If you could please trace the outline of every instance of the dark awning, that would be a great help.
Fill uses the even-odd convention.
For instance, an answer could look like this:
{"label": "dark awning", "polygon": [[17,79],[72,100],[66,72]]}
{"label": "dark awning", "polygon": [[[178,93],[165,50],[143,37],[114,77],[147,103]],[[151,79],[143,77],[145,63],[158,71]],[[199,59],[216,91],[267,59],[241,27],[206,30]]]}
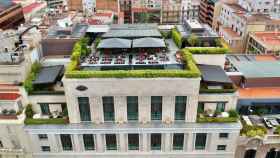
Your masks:
{"label": "dark awning", "polygon": [[163,39],[157,38],[146,37],[144,38],[134,39],[133,42],[133,48],[162,48],[166,47],[165,43]]}
{"label": "dark awning", "polygon": [[99,42],[101,43],[99,43],[97,48],[99,49],[103,49],[118,48],[131,48],[131,42],[132,44],[131,40],[118,38],[107,38],[109,39],[104,39]]}
{"label": "dark awning", "polygon": [[31,83],[36,84],[51,84],[56,82],[59,77],[63,72],[64,66],[62,65],[58,65],[60,66],[55,66],[43,67],[40,71],[36,77],[36,79]]}
{"label": "dark awning", "polygon": [[226,74],[224,70],[219,66],[211,65],[198,65],[199,68],[202,74],[202,80],[206,82],[223,83],[232,83],[232,82]]}

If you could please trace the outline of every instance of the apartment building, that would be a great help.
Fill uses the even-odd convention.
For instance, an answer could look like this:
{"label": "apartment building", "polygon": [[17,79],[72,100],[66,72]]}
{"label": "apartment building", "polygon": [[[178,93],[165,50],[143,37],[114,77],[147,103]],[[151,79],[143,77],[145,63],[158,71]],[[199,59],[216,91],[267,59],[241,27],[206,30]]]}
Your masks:
{"label": "apartment building", "polygon": [[185,19],[194,19],[198,20],[199,14],[200,1],[198,0],[182,0],[181,3],[182,16],[182,20]]}
{"label": "apartment building", "polygon": [[268,0],[264,1],[260,0],[238,0],[238,4],[240,5],[247,10],[251,12],[263,13],[267,14],[274,15],[279,18],[280,17],[276,15],[280,13],[280,1],[278,0]]}
{"label": "apartment building", "polygon": [[67,2],[68,8],[70,11],[83,11],[83,0],[68,0]]}
{"label": "apartment building", "polygon": [[279,30],[279,28],[280,20],[276,19],[264,14],[256,14],[250,13],[245,9],[239,5],[237,4],[223,4],[221,10],[219,19],[218,24],[219,33],[229,45],[231,49],[232,52],[235,52],[240,53],[245,52],[246,42],[248,37],[248,33],[250,32],[265,31],[275,31]]}
{"label": "apartment building", "polygon": [[[269,54],[256,55],[254,54],[250,54],[246,55],[228,55],[227,58],[226,71],[228,72],[229,76],[238,88],[239,96],[237,107],[243,121],[244,128],[241,132],[236,152],[236,158],[274,158],[279,157],[279,141],[280,143],[279,135],[276,129],[279,124],[279,91],[279,84],[276,80],[280,78],[277,68],[279,65],[279,60],[276,56]],[[259,130],[266,132],[250,135],[248,131],[244,129],[249,126],[254,127]]]}
{"label": "apartment building", "polygon": [[17,28],[20,24],[24,23],[25,19],[24,18],[23,9],[21,5],[20,4],[16,4],[14,3],[10,0],[5,0],[7,1],[1,1],[0,4],[0,29],[8,29]]}
{"label": "apartment building", "polygon": [[279,37],[280,33],[278,32],[255,32],[253,33],[249,33],[249,36],[246,48],[246,53],[251,54],[272,54],[279,55],[280,49],[279,45],[280,43],[280,39]]}
{"label": "apartment building", "polygon": [[[69,123],[55,125],[42,123],[37,125],[27,124],[24,129],[30,142],[32,152],[34,158],[49,157],[119,157],[183,157],[187,155],[194,158],[203,157],[210,157],[233,158],[241,124],[236,120],[226,123],[209,123],[203,117],[222,120],[231,119],[226,112],[235,108],[237,100],[237,93],[231,89],[232,83],[220,66],[212,65],[199,65],[186,70],[182,68],[183,61],[174,59],[178,49],[172,41],[168,40],[169,51],[155,25],[118,25],[113,27],[103,35],[95,53],[91,53],[80,61],[79,70],[75,70],[78,74],[88,72],[94,74],[85,78],[80,78],[76,76],[71,76],[72,70],[68,70],[62,80],[64,88],[66,105],[68,111]],[[44,100],[40,99],[37,104],[32,105],[35,113],[32,119],[40,115],[47,121],[53,121],[49,116],[54,116],[55,102],[43,105]],[[193,75],[184,77],[175,76],[169,73],[177,72],[183,74],[188,73]],[[94,73],[112,73],[113,76],[96,77]],[[134,76],[133,73],[143,73],[142,76]],[[213,93],[208,93],[213,89],[220,89]],[[117,76],[127,72],[126,77]],[[165,73],[163,77],[158,76],[160,72]],[[202,113],[207,112],[213,113],[208,116]],[[213,115],[214,111],[219,111],[219,114]],[[135,54],[130,50],[139,51]],[[155,51],[148,52],[149,48]],[[135,70],[124,71],[132,68]],[[187,59],[189,64],[192,60]],[[198,75],[201,70],[202,76]],[[149,70],[152,76],[148,75]],[[152,66],[154,70],[150,70]]]}

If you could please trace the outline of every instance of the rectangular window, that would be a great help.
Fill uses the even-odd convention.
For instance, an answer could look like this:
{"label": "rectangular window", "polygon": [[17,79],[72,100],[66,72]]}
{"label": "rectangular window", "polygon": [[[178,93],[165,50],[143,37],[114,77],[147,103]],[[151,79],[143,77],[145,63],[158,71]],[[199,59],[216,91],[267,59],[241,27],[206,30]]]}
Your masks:
{"label": "rectangular window", "polygon": [[79,106],[80,116],[81,121],[91,121],[90,106],[89,102],[89,98],[87,97],[78,97],[78,102]]}
{"label": "rectangular window", "polygon": [[48,139],[48,138],[47,134],[38,134],[39,139],[42,140]]}
{"label": "rectangular window", "polygon": [[49,104],[43,103],[40,104],[41,112],[43,115],[49,115],[50,113]]}
{"label": "rectangular window", "polygon": [[41,151],[46,152],[50,152],[50,146],[41,146]]}
{"label": "rectangular window", "polygon": [[204,111],[204,103],[203,102],[199,102],[198,104],[197,113],[203,113]]}
{"label": "rectangular window", "polygon": [[217,148],[217,150],[224,151],[226,150],[226,145],[218,145]]}
{"label": "rectangular window", "polygon": [[195,149],[198,150],[204,150],[206,146],[206,144],[207,134],[205,133],[198,133],[196,134],[195,145]]}
{"label": "rectangular window", "polygon": [[0,148],[3,148],[4,147],[2,141],[0,141]]}
{"label": "rectangular window", "polygon": [[72,150],[72,146],[71,135],[69,134],[61,134],[60,137],[63,150],[68,151]]}
{"label": "rectangular window", "polygon": [[136,96],[127,96],[127,119],[130,120],[138,120],[138,97]]}
{"label": "rectangular window", "polygon": [[184,134],[182,133],[175,133],[173,136],[173,150],[183,150],[184,138]]}
{"label": "rectangular window", "polygon": [[94,138],[93,134],[83,134],[83,136],[84,146],[85,150],[94,150],[95,149]]}
{"label": "rectangular window", "polygon": [[219,136],[219,138],[228,138],[228,135],[230,134],[226,133],[220,133]]}
{"label": "rectangular window", "polygon": [[152,96],[151,99],[151,120],[161,120],[162,118],[162,97],[160,96]]}
{"label": "rectangular window", "polygon": [[175,101],[175,120],[185,120],[186,105],[187,97],[185,96],[176,96]]}
{"label": "rectangular window", "polygon": [[116,135],[114,134],[106,134],[105,138],[106,140],[106,149],[109,150],[117,150],[117,146]]}
{"label": "rectangular window", "polygon": [[114,121],[114,98],[111,96],[107,96],[109,97],[102,97],[103,105],[104,117],[104,121]]}
{"label": "rectangular window", "polygon": [[161,150],[161,134],[156,133],[152,133],[154,134],[151,134],[151,150]]}
{"label": "rectangular window", "polygon": [[217,102],[216,111],[220,112],[224,112],[225,110],[225,102],[219,102],[218,104]]}
{"label": "rectangular window", "polygon": [[139,150],[139,134],[128,134],[128,149],[131,150]]}

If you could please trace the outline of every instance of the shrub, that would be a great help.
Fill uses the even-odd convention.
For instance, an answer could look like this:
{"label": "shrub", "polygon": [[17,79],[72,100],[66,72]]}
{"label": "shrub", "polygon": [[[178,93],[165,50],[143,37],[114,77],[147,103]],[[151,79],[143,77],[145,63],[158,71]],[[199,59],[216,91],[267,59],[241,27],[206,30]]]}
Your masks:
{"label": "shrub", "polygon": [[184,48],[184,50],[186,50],[190,52],[192,54],[226,54],[228,51],[228,49],[226,48],[209,47],[194,47],[192,48]]}
{"label": "shrub", "polygon": [[171,38],[171,31],[160,31],[161,35],[165,38],[163,39],[167,39]]}
{"label": "shrub", "polygon": [[173,28],[171,32],[171,35],[174,42],[177,46],[179,48],[183,47],[182,46],[182,44],[183,40],[181,35],[177,30],[176,28]]}
{"label": "shrub", "polygon": [[229,117],[238,117],[239,116],[236,110],[232,109],[228,111],[229,115]]}
{"label": "shrub", "polygon": [[191,34],[187,39],[188,44],[193,47],[196,46],[198,46],[200,42],[197,36],[193,34]]}
{"label": "shrub", "polygon": [[243,127],[240,132],[240,134],[246,136],[250,137],[254,137],[258,136],[262,137],[267,133],[267,129],[263,126],[254,125],[254,126],[247,125],[243,125]]}
{"label": "shrub", "polygon": [[25,89],[28,93],[31,93],[34,89],[34,88],[32,83],[33,79],[34,81],[37,75],[40,71],[42,66],[39,62],[38,62],[37,61],[33,63],[31,67],[31,71],[28,75],[25,81],[24,81],[23,85]]}
{"label": "shrub", "polygon": [[26,125],[34,125],[49,124],[67,124],[68,122],[68,120],[63,118],[56,118],[42,119],[38,119],[26,118],[24,122]]}
{"label": "shrub", "polygon": [[25,114],[27,118],[32,118],[34,114],[34,113],[32,109],[32,104],[28,104],[26,107]]}
{"label": "shrub", "polygon": [[275,132],[280,135],[280,125],[276,127]]}
{"label": "shrub", "polygon": [[96,38],[94,42],[95,43],[95,47],[96,49],[101,41],[101,38],[99,37],[97,38]]}

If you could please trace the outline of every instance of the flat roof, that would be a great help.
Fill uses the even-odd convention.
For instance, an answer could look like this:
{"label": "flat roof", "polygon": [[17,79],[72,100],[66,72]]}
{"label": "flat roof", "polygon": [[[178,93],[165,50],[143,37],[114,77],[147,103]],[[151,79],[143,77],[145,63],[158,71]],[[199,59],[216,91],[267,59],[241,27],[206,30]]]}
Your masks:
{"label": "flat roof", "polygon": [[102,37],[105,38],[131,38],[136,37],[134,38],[145,37],[161,37],[161,33],[158,30],[158,29],[157,25],[153,24],[145,24],[147,25],[141,24],[124,24],[122,25],[112,25],[109,31],[105,33]]}
{"label": "flat roof", "polygon": [[267,78],[280,77],[280,62],[278,61],[251,61],[249,62],[246,61],[242,62],[235,63],[234,66],[238,71],[242,73],[245,78]]}
{"label": "flat roof", "polygon": [[202,80],[206,82],[223,83],[232,83],[232,82],[228,76],[227,76],[225,72],[220,66],[212,65],[198,65],[199,70],[200,69],[202,76]]}
{"label": "flat roof", "polygon": [[16,5],[15,2],[14,4],[12,0],[0,0],[0,13],[5,10],[9,8],[14,5]]}
{"label": "flat roof", "polygon": [[238,90],[240,99],[241,98],[253,98],[251,99],[258,98],[279,98],[280,94],[280,87],[255,87],[253,88],[239,88]]}
{"label": "flat roof", "polygon": [[99,42],[101,43],[99,43],[97,48],[99,49],[108,48],[131,48],[132,41],[127,39],[115,38],[107,38],[109,39],[104,39]]}
{"label": "flat roof", "polygon": [[107,25],[89,25],[88,30],[87,28],[87,32],[94,33],[104,33],[109,31],[110,27]]}
{"label": "flat roof", "polygon": [[64,67],[63,65],[59,65],[57,66],[53,66],[43,67],[40,71],[38,75],[37,75],[35,80],[31,83],[34,84],[50,84],[55,83],[57,79],[62,72]]}
{"label": "flat roof", "polygon": [[280,45],[280,32],[257,32],[250,34],[257,39],[259,41],[266,45],[272,46],[275,45]]}
{"label": "flat roof", "polygon": [[203,29],[204,27],[196,20],[186,20],[187,24],[192,28],[190,29]]}

